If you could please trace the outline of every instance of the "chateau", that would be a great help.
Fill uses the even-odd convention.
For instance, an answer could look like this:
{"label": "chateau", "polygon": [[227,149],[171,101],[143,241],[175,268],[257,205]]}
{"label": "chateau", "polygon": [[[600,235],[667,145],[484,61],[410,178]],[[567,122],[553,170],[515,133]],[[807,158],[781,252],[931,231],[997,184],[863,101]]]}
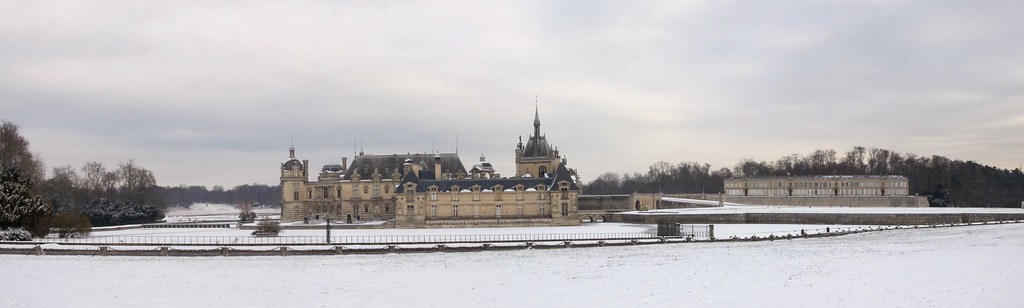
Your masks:
{"label": "chateau", "polygon": [[547,143],[546,135],[541,135],[539,113],[535,111],[534,131],[524,146],[521,136],[516,149],[516,172],[514,177],[501,177],[484,157],[468,171],[457,153],[370,155],[360,152],[349,165],[347,157],[343,157],[340,164],[329,164],[322,167],[316,181],[309,181],[309,161],[295,159],[295,149],[291,147],[289,160],[281,164],[282,209],[281,220],[285,222],[331,219],[339,221],[389,221],[399,228],[505,226],[559,226],[580,224],[577,201],[580,190],[576,178],[576,171],[566,167],[567,160],[559,155],[559,151]]}

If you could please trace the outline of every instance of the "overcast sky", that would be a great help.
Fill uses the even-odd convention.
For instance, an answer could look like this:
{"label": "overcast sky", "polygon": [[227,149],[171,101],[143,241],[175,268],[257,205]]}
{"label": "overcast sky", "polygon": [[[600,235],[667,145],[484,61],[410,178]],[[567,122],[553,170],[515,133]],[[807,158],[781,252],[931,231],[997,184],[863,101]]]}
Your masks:
{"label": "overcast sky", "polygon": [[233,186],[246,183],[278,184],[280,163],[286,160],[293,133],[298,156],[318,167],[352,156],[354,140],[362,140],[363,151],[374,154],[443,151],[459,151],[464,163],[471,166],[482,153],[503,175],[513,175],[515,145],[532,132],[535,96],[539,96],[542,130],[586,182],[605,172],[645,172],[654,161],[698,161],[731,168],[741,159],[774,160],[784,155],[831,147],[842,152],[856,145],[966,160],[1012,169],[1024,164],[1024,1],[617,1],[477,1],[455,2],[322,1],[226,2],[200,1],[2,1],[0,12],[0,118],[16,123],[49,168],[97,160],[111,166],[131,158],[154,172],[160,185],[192,184]]}

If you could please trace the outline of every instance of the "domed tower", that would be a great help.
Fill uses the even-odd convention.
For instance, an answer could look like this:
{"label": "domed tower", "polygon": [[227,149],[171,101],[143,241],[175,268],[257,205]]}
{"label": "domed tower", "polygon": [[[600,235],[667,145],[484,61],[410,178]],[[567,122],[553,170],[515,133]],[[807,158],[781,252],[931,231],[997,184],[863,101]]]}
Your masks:
{"label": "domed tower", "polygon": [[302,220],[306,212],[306,207],[304,203],[308,196],[302,193],[307,190],[306,185],[308,181],[308,160],[299,161],[295,156],[295,148],[291,147],[289,153],[289,160],[281,164],[281,175],[280,179],[281,183],[282,197],[281,217],[282,221],[293,221]]}
{"label": "domed tower", "polygon": [[521,138],[516,151],[516,177],[535,177],[540,178],[551,177],[556,170],[561,160],[558,151],[548,144],[546,136],[542,135],[540,129],[541,123],[539,119],[539,109],[535,108],[534,131],[524,147]]}

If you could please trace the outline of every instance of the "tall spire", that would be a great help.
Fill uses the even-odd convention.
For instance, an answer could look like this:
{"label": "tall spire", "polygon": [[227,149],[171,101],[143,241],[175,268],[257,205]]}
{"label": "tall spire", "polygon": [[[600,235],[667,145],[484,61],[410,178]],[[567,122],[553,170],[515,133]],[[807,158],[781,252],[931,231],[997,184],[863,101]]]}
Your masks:
{"label": "tall spire", "polygon": [[291,133],[291,136],[289,153],[290,158],[293,159],[295,158],[294,137],[294,133]]}
{"label": "tall spire", "polygon": [[540,137],[540,130],[539,109],[538,96],[535,96],[535,113],[534,128],[535,126],[534,136]]}

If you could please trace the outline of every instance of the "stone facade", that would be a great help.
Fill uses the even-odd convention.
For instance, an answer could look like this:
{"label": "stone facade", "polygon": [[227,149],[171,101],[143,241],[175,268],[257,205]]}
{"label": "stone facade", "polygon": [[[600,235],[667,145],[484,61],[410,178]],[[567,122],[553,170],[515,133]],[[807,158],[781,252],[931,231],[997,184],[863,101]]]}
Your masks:
{"label": "stone facade", "polygon": [[857,176],[840,175],[836,176],[811,176],[734,178],[724,179],[725,196],[766,197],[857,197],[886,196],[908,196],[908,178],[901,176]]}
{"label": "stone facade", "polygon": [[468,172],[456,153],[371,155],[360,154],[354,158],[351,165],[347,165],[347,158],[342,158],[341,164],[329,164],[322,168],[317,181],[309,181],[309,161],[296,159],[294,148],[290,149],[290,159],[281,165],[282,205],[281,220],[286,221],[319,220],[329,218],[340,221],[353,220],[386,220],[401,228],[444,227],[579,225],[577,198],[580,190],[576,182],[576,171],[566,167],[567,162],[540,132],[539,114],[535,114],[534,132],[525,146],[521,139],[516,150],[516,176],[503,179],[484,158]]}
{"label": "stone facade", "polygon": [[788,206],[811,207],[928,207],[928,202],[926,197],[912,196],[883,196],[861,197],[820,197],[822,196],[765,197],[723,196],[723,201],[733,203],[753,205],[769,205]]}

